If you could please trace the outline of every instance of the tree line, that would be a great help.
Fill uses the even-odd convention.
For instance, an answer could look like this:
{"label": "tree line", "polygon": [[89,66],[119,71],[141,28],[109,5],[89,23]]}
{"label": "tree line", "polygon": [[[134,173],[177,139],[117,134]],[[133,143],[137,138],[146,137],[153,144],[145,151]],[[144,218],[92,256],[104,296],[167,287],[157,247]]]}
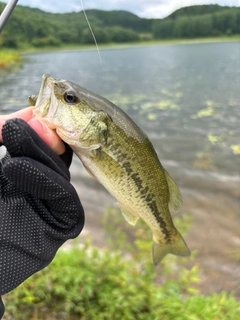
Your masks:
{"label": "tree line", "polygon": [[221,7],[217,5],[208,5],[204,6],[196,6],[184,8],[178,10],[165,19],[154,20],[152,28],[154,38],[159,39],[182,38],[214,37],[225,35],[229,36],[233,35],[240,34],[240,8],[236,7],[232,8],[228,7]]}
{"label": "tree line", "polygon": [[[149,19],[141,18],[136,15],[126,11],[86,10],[87,15],[98,43],[117,43],[134,42],[151,39],[163,39],[204,37],[240,34],[240,8],[236,7],[223,7],[216,5],[203,5],[182,8],[176,11],[166,18],[162,19]],[[93,38],[85,18],[83,12],[76,12],[61,14],[48,13],[39,9],[20,6],[18,4],[0,36],[0,46],[14,48],[57,46],[65,44],[93,44]],[[0,13],[3,10],[6,4],[0,2]]]}

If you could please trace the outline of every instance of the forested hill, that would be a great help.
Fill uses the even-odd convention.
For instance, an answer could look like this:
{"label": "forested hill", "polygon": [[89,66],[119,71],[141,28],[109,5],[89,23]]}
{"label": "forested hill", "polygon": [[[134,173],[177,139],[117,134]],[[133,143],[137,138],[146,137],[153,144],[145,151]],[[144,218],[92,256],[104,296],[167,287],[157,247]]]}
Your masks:
{"label": "forested hill", "polygon": [[179,9],[175,11],[166,18],[167,19],[176,19],[185,16],[195,16],[207,14],[212,14],[230,9],[230,7],[225,7],[217,5],[193,5],[195,6],[184,7]]}
{"label": "forested hill", "polygon": [[[181,8],[164,19],[145,19],[126,11],[85,10],[98,43],[121,43],[155,39],[178,38],[190,38],[215,36],[240,34],[240,7],[223,7],[216,5],[204,5]],[[77,12],[61,14],[54,14],[45,12],[41,10],[18,5],[14,10],[3,31],[0,36],[0,46],[14,48],[56,46],[67,44],[93,44],[93,39],[85,18],[83,12]],[[0,2],[0,11],[1,13],[6,4]]]}
{"label": "forested hill", "polygon": [[153,37],[157,39],[184,38],[214,37],[221,36],[228,36],[240,34],[240,7],[222,7],[218,5],[197,5],[195,6],[187,7],[177,10],[165,19],[155,19],[152,26]]}

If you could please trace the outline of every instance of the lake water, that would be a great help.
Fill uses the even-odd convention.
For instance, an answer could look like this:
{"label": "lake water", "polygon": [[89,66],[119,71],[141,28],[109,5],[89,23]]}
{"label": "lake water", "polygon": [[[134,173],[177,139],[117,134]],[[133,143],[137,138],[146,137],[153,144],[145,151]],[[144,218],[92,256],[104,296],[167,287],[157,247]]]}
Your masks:
{"label": "lake water", "polygon": [[[186,238],[190,249],[199,251],[193,263],[197,263],[202,270],[202,281],[201,290],[205,293],[224,290],[231,291],[240,297],[240,137],[240,42],[230,43],[211,43],[180,45],[165,45],[101,50],[101,62],[96,50],[46,53],[30,55],[25,55],[22,67],[16,71],[8,72],[0,71],[1,104],[1,113],[7,113],[27,106],[28,95],[38,93],[42,74],[47,73],[56,78],[63,78],[74,82],[107,98],[126,111],[147,134],[154,145],[161,161],[179,186],[183,195],[184,205],[182,210],[193,218],[192,226]],[[77,189],[85,208],[87,222],[83,235],[90,232],[94,243],[104,245],[105,237],[100,223],[105,206],[115,206],[115,202],[102,187],[89,176],[82,167],[79,160],[75,158],[71,169],[73,183]]]}

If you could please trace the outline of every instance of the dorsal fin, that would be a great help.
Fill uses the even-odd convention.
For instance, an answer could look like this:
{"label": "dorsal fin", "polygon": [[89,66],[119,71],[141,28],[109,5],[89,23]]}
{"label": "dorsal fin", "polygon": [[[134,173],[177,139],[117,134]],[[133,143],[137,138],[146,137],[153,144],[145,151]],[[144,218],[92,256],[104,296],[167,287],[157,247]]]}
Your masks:
{"label": "dorsal fin", "polygon": [[169,190],[170,197],[169,202],[170,206],[177,212],[179,212],[181,208],[182,202],[182,197],[179,189],[176,184],[166,170],[164,168],[164,171],[168,186]]}

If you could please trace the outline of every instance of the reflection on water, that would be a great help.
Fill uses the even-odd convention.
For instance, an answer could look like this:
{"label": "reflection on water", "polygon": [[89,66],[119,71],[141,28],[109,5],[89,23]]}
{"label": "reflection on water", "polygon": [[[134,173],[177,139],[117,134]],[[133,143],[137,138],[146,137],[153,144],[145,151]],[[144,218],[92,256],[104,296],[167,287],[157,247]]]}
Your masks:
{"label": "reflection on water", "polygon": [[[213,290],[232,290],[240,275],[240,267],[238,251],[240,244],[240,116],[239,108],[240,101],[240,43],[228,43],[177,45],[168,45],[119,49],[107,49],[101,51],[102,65],[95,50],[36,54],[24,56],[24,64],[22,69],[6,74],[0,74],[1,100],[1,112],[9,112],[27,106],[27,95],[38,93],[42,74],[48,73],[57,78],[65,78],[108,98],[128,113],[149,136],[155,147],[162,162],[181,188],[184,200],[183,210],[194,217],[193,226],[187,238],[190,249],[198,249],[197,261],[204,270],[203,277],[209,285],[204,288],[205,292]],[[97,237],[103,236],[98,225],[105,205],[114,205],[114,200],[94,181],[90,178],[80,164],[78,159],[74,159],[72,169],[72,177],[86,210],[87,218],[86,230],[91,229]],[[234,291],[240,297],[240,286]]]}

